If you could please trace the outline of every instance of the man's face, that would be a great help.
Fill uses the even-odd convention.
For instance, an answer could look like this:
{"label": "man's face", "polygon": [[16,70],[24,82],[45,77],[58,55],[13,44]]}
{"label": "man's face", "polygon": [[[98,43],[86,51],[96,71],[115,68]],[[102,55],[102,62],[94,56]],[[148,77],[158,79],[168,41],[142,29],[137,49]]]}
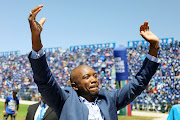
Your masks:
{"label": "man's face", "polygon": [[87,96],[91,97],[89,96],[95,97],[97,96],[99,91],[98,84],[97,74],[95,72],[91,67],[84,65],[82,66],[80,66],[76,71],[77,78],[76,83],[78,89],[77,91],[79,94],[80,95],[83,97]]}
{"label": "man's face", "polygon": [[13,98],[15,98],[17,94],[17,92],[13,92]]}

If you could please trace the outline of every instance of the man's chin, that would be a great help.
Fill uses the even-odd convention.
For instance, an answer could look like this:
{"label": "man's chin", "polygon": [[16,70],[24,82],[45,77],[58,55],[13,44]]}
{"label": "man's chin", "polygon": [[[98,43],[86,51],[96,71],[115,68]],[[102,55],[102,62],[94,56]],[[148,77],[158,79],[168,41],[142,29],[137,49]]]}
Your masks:
{"label": "man's chin", "polygon": [[99,89],[92,88],[90,92],[91,96],[97,96],[99,92]]}

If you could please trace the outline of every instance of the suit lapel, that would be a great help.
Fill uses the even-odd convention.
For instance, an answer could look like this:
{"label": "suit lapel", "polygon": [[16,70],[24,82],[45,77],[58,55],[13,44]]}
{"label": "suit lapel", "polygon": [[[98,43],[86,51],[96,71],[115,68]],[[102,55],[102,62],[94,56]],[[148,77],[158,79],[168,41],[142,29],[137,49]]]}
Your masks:
{"label": "suit lapel", "polygon": [[104,96],[101,89],[99,92],[97,103],[97,104],[101,111],[103,115],[105,120],[108,120],[109,116],[108,118],[109,115],[107,114],[108,112],[108,110],[106,106],[107,106],[105,100],[103,98]]}
{"label": "suit lapel", "polygon": [[52,110],[49,106],[45,113],[43,117],[43,120],[52,112]]}
{"label": "suit lapel", "polygon": [[33,114],[34,117],[35,115],[37,110],[40,104],[40,102],[34,105],[34,107],[31,107],[35,110],[32,110]]}
{"label": "suit lapel", "polygon": [[78,98],[81,104],[83,117],[84,120],[88,120],[89,110],[88,108],[79,97],[78,95]]}
{"label": "suit lapel", "polygon": [[86,120],[88,119],[89,111],[86,105],[82,102],[81,101],[82,106],[83,118]]}

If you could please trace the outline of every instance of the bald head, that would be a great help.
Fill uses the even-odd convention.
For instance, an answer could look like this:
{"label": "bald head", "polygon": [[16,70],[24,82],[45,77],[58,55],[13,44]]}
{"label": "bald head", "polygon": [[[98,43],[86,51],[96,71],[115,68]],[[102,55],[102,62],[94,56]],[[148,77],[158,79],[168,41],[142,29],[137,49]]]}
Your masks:
{"label": "bald head", "polygon": [[70,74],[70,79],[71,83],[76,82],[79,76],[80,73],[81,75],[81,73],[84,68],[88,68],[93,69],[87,65],[83,65],[85,64],[81,65],[73,69]]}
{"label": "bald head", "polygon": [[72,86],[75,91],[76,91],[78,95],[83,97],[87,100],[91,102],[94,101],[97,96],[99,91],[98,84],[97,74],[95,72],[92,68],[86,65],[81,65],[72,70],[71,74],[70,75],[71,86]]}

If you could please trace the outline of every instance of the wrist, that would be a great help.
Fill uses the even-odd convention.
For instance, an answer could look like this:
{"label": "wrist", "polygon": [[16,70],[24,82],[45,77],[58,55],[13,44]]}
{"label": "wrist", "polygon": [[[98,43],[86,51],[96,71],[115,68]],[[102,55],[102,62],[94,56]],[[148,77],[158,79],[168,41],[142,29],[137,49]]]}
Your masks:
{"label": "wrist", "polygon": [[157,57],[158,53],[159,45],[158,47],[156,46],[157,47],[153,46],[149,46],[149,50],[148,54],[153,55],[151,56]]}
{"label": "wrist", "polygon": [[37,52],[42,49],[43,46],[41,45],[37,46],[32,46],[32,49]]}
{"label": "wrist", "polygon": [[150,44],[149,49],[154,49],[159,50],[159,48],[160,48],[158,44],[154,45]]}
{"label": "wrist", "polygon": [[149,47],[149,49],[151,48],[154,49],[152,48],[156,49],[159,49],[159,42],[155,42],[157,43],[151,43]]}

